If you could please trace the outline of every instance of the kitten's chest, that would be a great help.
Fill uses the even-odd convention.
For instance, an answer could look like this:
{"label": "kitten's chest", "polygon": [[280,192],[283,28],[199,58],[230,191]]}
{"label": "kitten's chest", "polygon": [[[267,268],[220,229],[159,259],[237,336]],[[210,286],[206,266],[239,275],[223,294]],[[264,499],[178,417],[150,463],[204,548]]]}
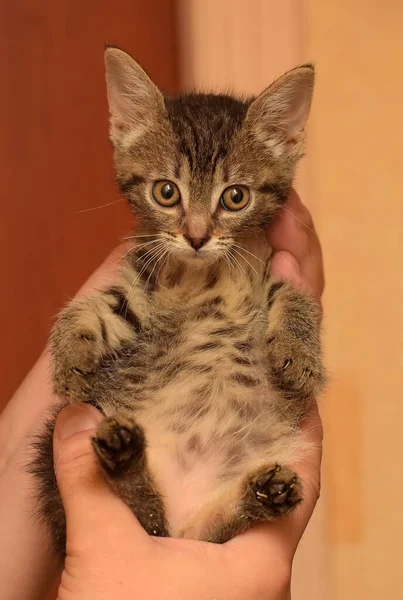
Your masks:
{"label": "kitten's chest", "polygon": [[148,405],[153,414],[151,418],[167,430],[205,432],[206,439],[218,438],[230,428],[236,429],[242,420],[255,419],[261,408],[259,398],[265,398],[267,383],[264,365],[264,334],[267,317],[264,307],[264,286],[252,286],[250,281],[238,279],[220,278],[212,285],[197,288],[195,283],[192,289],[189,282],[172,290],[161,290],[161,298],[156,297],[155,323],[153,329],[155,333],[152,345],[155,360],[149,362],[153,365],[150,380],[154,389]]}
{"label": "kitten's chest", "polygon": [[175,274],[168,274],[164,280],[172,285],[161,284],[155,291],[153,299],[153,311],[157,322],[174,323],[184,326],[191,323],[195,332],[203,328],[207,320],[221,321],[223,325],[242,327],[252,323],[258,314],[264,307],[268,283],[263,273],[246,271],[231,272],[227,267],[214,268],[210,270]]}

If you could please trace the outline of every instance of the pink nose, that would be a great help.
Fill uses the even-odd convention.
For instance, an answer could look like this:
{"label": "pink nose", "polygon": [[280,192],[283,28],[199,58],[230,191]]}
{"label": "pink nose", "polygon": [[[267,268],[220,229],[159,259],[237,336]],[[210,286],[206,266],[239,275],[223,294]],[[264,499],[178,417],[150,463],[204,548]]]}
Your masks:
{"label": "pink nose", "polygon": [[198,237],[192,237],[185,235],[184,236],[184,237],[187,241],[196,251],[200,249],[203,245],[207,243],[211,236],[206,236],[202,238]]}

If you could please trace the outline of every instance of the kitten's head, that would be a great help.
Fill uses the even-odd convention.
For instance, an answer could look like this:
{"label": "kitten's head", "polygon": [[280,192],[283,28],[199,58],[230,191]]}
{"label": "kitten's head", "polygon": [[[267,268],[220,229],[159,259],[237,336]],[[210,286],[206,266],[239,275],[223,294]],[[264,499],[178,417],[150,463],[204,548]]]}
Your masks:
{"label": "kitten's head", "polygon": [[199,94],[193,93],[174,97],[163,95],[140,66],[126,53],[110,46],[105,53],[110,122],[110,137],[113,144],[118,183],[147,230],[158,234],[158,239],[178,258],[188,261],[211,261],[228,252],[232,245],[265,228],[286,199],[298,159],[302,156],[305,125],[308,117],[314,82],[314,70],[310,64],[289,71],[255,98],[243,100],[227,95]]}

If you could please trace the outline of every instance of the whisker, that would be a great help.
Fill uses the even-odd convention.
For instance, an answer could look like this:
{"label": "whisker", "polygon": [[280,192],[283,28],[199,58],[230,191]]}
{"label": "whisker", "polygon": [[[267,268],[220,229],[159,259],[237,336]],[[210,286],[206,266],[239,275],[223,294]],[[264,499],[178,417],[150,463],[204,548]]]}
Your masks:
{"label": "whisker", "polygon": [[129,254],[134,250],[134,246],[133,246],[127,251],[116,261],[115,262],[113,266],[114,267],[119,263]]}
{"label": "whisker", "polygon": [[155,251],[159,249],[164,246],[165,246],[165,242],[160,242],[154,247],[150,249],[141,256],[136,259],[137,261],[137,262],[145,260],[145,259]]}
{"label": "whisker", "polygon": [[148,252],[149,255],[145,263],[141,269],[139,273],[139,278],[141,277],[143,273],[147,270],[148,267],[156,257],[163,248],[160,247],[164,245],[162,244],[156,248],[153,249]]}
{"label": "whisker", "polygon": [[295,220],[302,224],[305,227],[313,233],[316,233],[314,229],[308,225],[293,213],[284,206],[283,205],[283,210],[295,218]]}
{"label": "whisker", "polygon": [[133,288],[136,283],[138,279],[138,275],[136,278],[135,276],[132,282],[126,295],[126,297],[125,301],[122,306],[122,309],[125,303],[126,305],[125,320],[127,317],[127,313],[129,306],[129,297]]}
{"label": "whisker", "polygon": [[[154,260],[156,260],[156,264],[159,260],[161,256],[164,256],[166,251],[166,247],[161,247],[163,248],[159,248],[158,251],[154,253],[151,259],[151,263]],[[151,271],[151,275],[153,273],[155,266],[157,265],[154,265],[153,270]]]}
{"label": "whisker", "polygon": [[126,308],[125,319],[127,316],[127,314],[129,302],[129,297],[133,288],[138,280],[142,277],[141,276],[146,269],[149,263],[150,264],[154,258],[154,254],[150,260],[146,262],[146,263],[137,275],[133,280],[131,284],[128,292],[126,295]]}
{"label": "whisker", "polygon": [[152,276],[156,267],[161,259],[163,259],[163,258],[167,252],[167,248],[165,246],[156,258],[156,261],[151,272],[150,273],[144,286],[144,289],[146,289],[148,284],[148,282]]}
{"label": "whisker", "polygon": [[263,264],[265,264],[266,263],[257,256],[246,249],[241,245],[236,243],[233,243],[234,246],[238,248],[239,248],[253,257],[259,261]]}
{"label": "whisker", "polygon": [[294,267],[295,267],[295,263],[291,260],[287,254],[287,251],[283,250],[278,250],[280,251],[274,251],[273,255],[280,254],[285,258],[287,259],[290,264]]}
{"label": "whisker", "polygon": [[102,205],[94,207],[91,207],[77,211],[73,214],[79,214],[88,212],[96,210],[102,208],[110,206],[123,201],[122,197],[112,202]]}
{"label": "whisker", "polygon": [[235,248],[232,248],[232,250],[238,254],[253,270],[258,276],[258,272],[257,271],[249,261]]}
{"label": "whisker", "polygon": [[[167,252],[167,254],[165,259],[162,263],[160,267],[156,276],[156,281],[158,281],[159,276],[162,269],[164,268],[168,261],[171,253],[171,251],[168,247]],[[164,286],[163,286],[160,284],[161,287],[163,287],[163,289],[168,289]]]}
{"label": "whisker", "polygon": [[236,264],[245,276],[246,278],[246,273],[244,269],[241,264],[237,258],[233,253],[232,255],[232,251],[236,251],[235,250],[234,248],[231,248],[231,256],[233,260],[234,260]]}
{"label": "whisker", "polygon": [[229,257],[228,255],[224,255],[224,259],[228,265],[229,267],[229,271],[228,273],[230,281],[232,280],[232,276],[231,278],[233,266],[229,259]]}
{"label": "whisker", "polygon": [[134,246],[135,250],[139,250],[141,248],[149,245],[158,241],[157,239],[153,239],[155,240],[148,241],[144,243]]}
{"label": "whisker", "polygon": [[226,255],[230,264],[231,268],[235,270],[236,264],[234,261],[233,257],[230,251],[229,251],[227,255]]}
{"label": "whisker", "polygon": [[266,414],[270,414],[270,410],[268,410],[260,414],[253,420],[239,429],[234,432],[230,434],[230,437],[236,435],[252,426],[260,419]]}
{"label": "whisker", "polygon": [[[113,266],[115,266],[121,261],[131,252],[139,248],[139,246],[132,246],[123,256],[119,257],[119,259],[115,262]],[[147,253],[144,255],[145,256]]]}
{"label": "whisker", "polygon": [[161,234],[142,234],[138,235],[126,236],[121,239],[125,240],[134,239],[138,238],[151,237],[161,237]]}

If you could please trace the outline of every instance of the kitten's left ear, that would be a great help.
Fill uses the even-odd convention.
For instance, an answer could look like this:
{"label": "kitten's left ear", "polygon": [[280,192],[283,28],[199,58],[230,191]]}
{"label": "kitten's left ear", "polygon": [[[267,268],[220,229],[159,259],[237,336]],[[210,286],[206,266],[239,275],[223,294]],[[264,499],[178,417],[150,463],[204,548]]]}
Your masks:
{"label": "kitten's left ear", "polygon": [[134,59],[127,53],[115,47],[108,47],[105,51],[105,59],[108,100],[110,112],[110,139],[115,144],[128,131],[141,130],[157,120],[164,110],[164,100],[162,94],[146,73]]}
{"label": "kitten's left ear", "polygon": [[314,67],[310,65],[305,65],[291,70],[277,80],[251,103],[246,116],[245,125],[249,127],[254,135],[272,149],[277,149],[280,153],[299,155],[302,151],[305,127],[309,114],[314,84]]}

